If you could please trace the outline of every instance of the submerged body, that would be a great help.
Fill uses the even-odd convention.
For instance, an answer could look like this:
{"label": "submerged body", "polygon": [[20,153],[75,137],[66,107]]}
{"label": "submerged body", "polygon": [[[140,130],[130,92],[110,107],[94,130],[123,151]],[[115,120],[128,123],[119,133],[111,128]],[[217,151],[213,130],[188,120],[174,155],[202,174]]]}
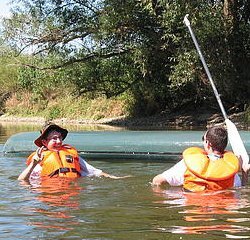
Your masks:
{"label": "submerged body", "polygon": [[[35,167],[32,171],[29,177],[29,181],[31,182],[40,178],[44,179],[47,177],[51,178],[58,177],[72,178],[85,177],[98,177],[102,175],[102,170],[96,168],[89,164],[82,158],[78,155],[76,150],[68,145],[63,145],[59,151],[45,151],[43,160],[38,164]],[[33,152],[28,158],[26,162],[28,166],[32,163],[32,159],[37,152]],[[70,159],[71,163],[67,162],[67,159]]]}
{"label": "submerged body", "polygon": [[27,162],[28,166],[18,177],[19,180],[28,180],[47,177],[58,177],[75,178],[83,176],[102,176],[117,179],[121,178],[106,173],[90,165],[83,159],[79,155],[76,149],[69,145],[64,145],[63,142],[67,135],[68,131],[54,124],[49,124],[41,131],[41,135],[33,142],[39,147],[37,151],[33,153],[28,157]]}
{"label": "submerged body", "polygon": [[225,151],[227,143],[227,131],[222,127],[213,127],[207,131],[203,138],[204,149],[193,147],[186,149],[183,153],[183,159],[171,168],[158,175],[153,178],[153,185],[160,185],[166,183],[173,186],[182,186],[186,191],[197,192],[215,190],[221,190],[241,186],[242,182],[237,173],[241,170],[241,164],[238,158],[231,152]]}
{"label": "submerged body", "polygon": [[[223,158],[211,154],[208,157],[203,150],[199,148],[188,148],[184,153],[184,158],[173,167],[163,172],[160,176],[165,180],[162,180],[172,186],[183,186],[184,189],[189,191],[196,192],[208,190],[220,190],[235,187],[241,187],[241,180],[238,174],[239,163],[237,158],[232,154],[232,166],[230,163],[230,170],[222,176],[218,173],[217,169],[225,169],[228,165]],[[227,152],[230,156],[227,157],[231,157],[231,153]]]}

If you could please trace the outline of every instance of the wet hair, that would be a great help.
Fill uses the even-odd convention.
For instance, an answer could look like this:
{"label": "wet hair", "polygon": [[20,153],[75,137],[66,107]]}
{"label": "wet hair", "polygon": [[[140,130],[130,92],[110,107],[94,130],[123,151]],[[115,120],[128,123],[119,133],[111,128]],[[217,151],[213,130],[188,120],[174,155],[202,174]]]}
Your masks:
{"label": "wet hair", "polygon": [[208,130],[206,134],[206,140],[208,140],[213,150],[222,153],[224,152],[228,142],[228,136],[227,131],[224,127],[220,126],[216,126],[209,129]]}

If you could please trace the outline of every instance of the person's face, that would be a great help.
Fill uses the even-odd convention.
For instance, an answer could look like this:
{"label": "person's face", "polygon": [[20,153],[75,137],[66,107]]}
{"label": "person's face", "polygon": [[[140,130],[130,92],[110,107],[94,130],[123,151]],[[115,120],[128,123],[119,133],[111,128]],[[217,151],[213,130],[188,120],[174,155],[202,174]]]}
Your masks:
{"label": "person's face", "polygon": [[53,131],[49,133],[46,139],[42,140],[43,145],[49,150],[55,150],[59,149],[62,145],[62,137],[61,133],[54,131]]}

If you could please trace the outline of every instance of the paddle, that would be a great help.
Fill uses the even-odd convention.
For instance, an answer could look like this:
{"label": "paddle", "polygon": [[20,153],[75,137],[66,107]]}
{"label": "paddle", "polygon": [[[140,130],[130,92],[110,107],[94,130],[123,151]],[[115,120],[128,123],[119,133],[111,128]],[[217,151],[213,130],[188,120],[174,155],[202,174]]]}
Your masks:
{"label": "paddle", "polygon": [[228,135],[229,141],[235,154],[236,155],[242,159],[242,169],[246,172],[249,170],[250,166],[249,161],[249,157],[239,133],[235,125],[232,121],[229,120],[221,100],[218,92],[214,83],[211,75],[206,63],[199,46],[195,36],[192,30],[190,22],[188,19],[188,13],[184,18],[184,22],[185,24],[188,28],[200,58],[207,75],[210,82],[216,98],[220,107],[221,110],[224,117],[228,132]]}

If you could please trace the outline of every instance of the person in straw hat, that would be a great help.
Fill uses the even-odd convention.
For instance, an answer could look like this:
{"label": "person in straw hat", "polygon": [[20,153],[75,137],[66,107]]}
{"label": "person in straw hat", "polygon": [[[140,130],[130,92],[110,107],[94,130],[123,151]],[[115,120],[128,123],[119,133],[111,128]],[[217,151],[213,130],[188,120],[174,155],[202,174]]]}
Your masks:
{"label": "person in straw hat", "polygon": [[78,177],[91,176],[106,177],[114,179],[118,179],[123,178],[128,176],[119,177],[106,173],[101,170],[94,167],[89,164],[81,157],[79,155],[76,149],[68,144],[64,144],[63,141],[67,136],[68,132],[67,130],[53,123],[49,123],[44,126],[40,132],[40,135],[34,142],[38,149],[29,156],[26,162],[27,166],[19,176],[17,180],[22,180],[31,181],[31,180],[56,177],[76,178]]}

